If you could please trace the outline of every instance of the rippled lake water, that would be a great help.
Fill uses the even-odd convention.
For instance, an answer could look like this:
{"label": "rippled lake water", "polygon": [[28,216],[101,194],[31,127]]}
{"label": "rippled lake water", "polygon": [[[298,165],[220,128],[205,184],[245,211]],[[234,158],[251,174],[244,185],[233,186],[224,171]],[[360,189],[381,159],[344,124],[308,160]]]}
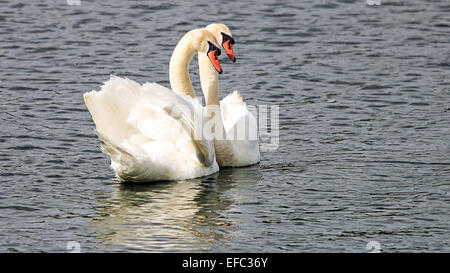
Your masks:
{"label": "rippled lake water", "polygon": [[[381,5],[368,5],[365,0],[305,1],[204,1],[200,3],[167,1],[80,1],[80,5],[69,5],[67,1],[1,1],[0,8],[0,252],[67,252],[67,244],[72,241],[79,243],[82,252],[179,252],[366,252],[367,242],[376,241],[384,252],[448,252],[450,239],[450,5],[448,1],[381,1]],[[209,177],[183,181],[124,186],[116,181],[107,156],[101,153],[92,120],[81,97],[84,92],[98,90],[111,73],[141,82],[157,82],[168,87],[168,65],[171,53],[179,38],[190,29],[203,27],[212,22],[223,22],[229,26],[236,41],[235,50],[238,60],[234,65],[222,54],[221,97],[235,89],[239,89],[249,105],[279,105],[280,137],[278,150],[262,153],[262,163],[253,167],[224,169]],[[195,89],[200,89],[195,58],[190,66]]]}

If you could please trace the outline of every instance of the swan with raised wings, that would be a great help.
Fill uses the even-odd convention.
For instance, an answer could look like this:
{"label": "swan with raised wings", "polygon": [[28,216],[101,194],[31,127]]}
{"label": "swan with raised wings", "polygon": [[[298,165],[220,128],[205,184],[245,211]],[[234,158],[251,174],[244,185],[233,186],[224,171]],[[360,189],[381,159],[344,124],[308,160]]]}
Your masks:
{"label": "swan with raised wings", "polygon": [[209,73],[223,73],[218,58],[220,51],[215,36],[208,31],[203,29],[188,31],[179,42],[174,50],[170,61],[169,70],[171,86],[174,92],[156,83],[146,83],[142,85],[134,81],[125,78],[113,77],[102,86],[100,91],[92,91],[84,94],[84,101],[95,123],[97,134],[103,143],[102,151],[111,157],[111,166],[120,181],[131,181],[135,182],[163,180],[180,180],[204,176],[217,172],[219,168],[215,156],[214,144],[212,140],[211,131],[204,121],[199,129],[194,120],[203,119],[205,110],[198,101],[188,96],[179,95],[189,92],[192,87],[188,69],[190,61],[195,54],[205,55],[214,71]]}

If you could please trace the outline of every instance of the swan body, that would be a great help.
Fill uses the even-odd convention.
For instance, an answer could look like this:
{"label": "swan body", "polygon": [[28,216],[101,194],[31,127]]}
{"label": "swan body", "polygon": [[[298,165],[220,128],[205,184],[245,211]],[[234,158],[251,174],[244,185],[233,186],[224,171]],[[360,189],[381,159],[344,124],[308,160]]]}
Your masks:
{"label": "swan body", "polygon": [[215,37],[206,30],[194,30],[187,33],[180,41],[174,51],[170,63],[170,79],[172,87],[176,93],[156,83],[146,83],[142,85],[134,81],[125,78],[113,77],[102,86],[100,91],[93,91],[84,94],[84,101],[96,125],[96,133],[103,142],[102,151],[111,157],[111,167],[115,172],[120,181],[131,181],[135,182],[165,180],[183,180],[207,175],[217,172],[219,168],[215,158],[214,144],[210,126],[197,126],[196,120],[203,120],[205,116],[205,108],[194,98],[179,94],[183,92],[190,92],[189,83],[188,67],[193,55],[198,52],[205,53],[208,48],[208,41],[217,44]]}

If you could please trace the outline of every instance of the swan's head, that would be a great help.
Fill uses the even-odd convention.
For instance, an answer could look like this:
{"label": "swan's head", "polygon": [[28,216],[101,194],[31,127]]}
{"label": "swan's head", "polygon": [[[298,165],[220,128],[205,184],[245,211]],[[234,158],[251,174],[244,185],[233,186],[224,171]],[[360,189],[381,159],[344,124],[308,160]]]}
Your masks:
{"label": "swan's head", "polygon": [[209,31],[204,29],[193,30],[193,45],[196,50],[201,54],[206,54],[210,60],[217,72],[220,74],[223,72],[219,62],[219,57],[221,53],[218,44],[216,37]]}
{"label": "swan's head", "polygon": [[226,25],[217,23],[212,23],[214,24],[210,24],[205,28],[213,34],[222,46],[231,60],[234,62],[236,61],[236,58],[234,54],[232,46],[235,42],[228,27]]}

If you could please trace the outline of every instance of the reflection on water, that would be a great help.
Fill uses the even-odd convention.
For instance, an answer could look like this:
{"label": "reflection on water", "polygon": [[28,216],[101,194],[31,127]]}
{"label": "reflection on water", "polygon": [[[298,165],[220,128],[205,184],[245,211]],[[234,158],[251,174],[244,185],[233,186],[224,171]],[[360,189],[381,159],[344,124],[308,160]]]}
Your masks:
{"label": "reflection on water", "polygon": [[93,219],[92,231],[102,243],[100,247],[110,251],[188,251],[208,251],[219,242],[225,243],[232,240],[236,231],[233,226],[232,219],[227,219],[224,212],[230,209],[234,203],[243,203],[255,197],[251,186],[260,180],[259,165],[246,168],[234,168],[224,169],[220,172],[207,177],[185,181],[163,182],[147,184],[115,184],[115,190],[109,197],[103,194],[98,197],[98,217]]}

